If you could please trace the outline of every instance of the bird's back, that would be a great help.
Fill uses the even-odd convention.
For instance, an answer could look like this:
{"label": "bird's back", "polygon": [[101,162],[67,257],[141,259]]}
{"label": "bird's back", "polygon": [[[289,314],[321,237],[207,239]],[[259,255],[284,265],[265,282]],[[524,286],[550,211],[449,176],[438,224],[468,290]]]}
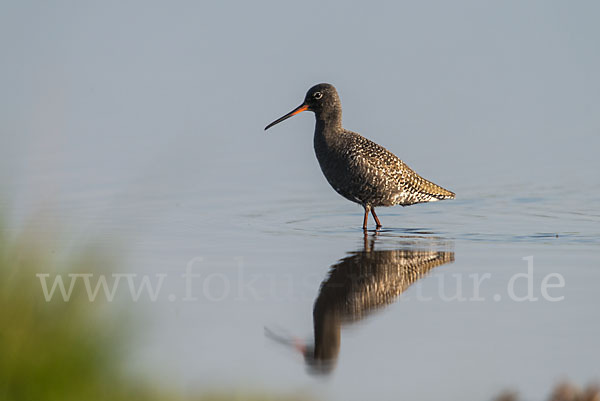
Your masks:
{"label": "bird's back", "polygon": [[364,205],[377,206],[408,205],[425,202],[454,198],[454,193],[443,188],[422,177],[412,170],[401,160],[385,148],[352,131],[342,130],[334,135],[324,136],[317,133],[315,137],[315,151],[323,172],[329,182],[335,190],[343,196],[353,201]]}

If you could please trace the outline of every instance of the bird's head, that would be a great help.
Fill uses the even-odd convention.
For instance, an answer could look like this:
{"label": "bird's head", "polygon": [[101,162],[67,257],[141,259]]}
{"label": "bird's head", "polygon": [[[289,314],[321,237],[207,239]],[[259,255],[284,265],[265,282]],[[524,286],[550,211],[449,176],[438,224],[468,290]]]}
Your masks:
{"label": "bird's head", "polygon": [[316,114],[318,119],[321,116],[326,117],[331,115],[337,118],[338,113],[341,117],[341,108],[339,96],[334,86],[327,83],[322,83],[316,85],[309,89],[302,104],[290,112],[269,124],[269,125],[265,127],[265,130],[291,117],[304,111],[312,111]]}

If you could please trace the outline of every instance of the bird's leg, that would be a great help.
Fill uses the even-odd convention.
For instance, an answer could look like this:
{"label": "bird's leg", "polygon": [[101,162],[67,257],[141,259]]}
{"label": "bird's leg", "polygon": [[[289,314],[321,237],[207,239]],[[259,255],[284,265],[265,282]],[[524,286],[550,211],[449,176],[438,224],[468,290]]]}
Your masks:
{"label": "bird's leg", "polygon": [[378,217],[375,212],[375,209],[373,208],[372,207],[371,212],[376,222],[376,228],[378,229],[382,227],[382,226]]}
{"label": "bird's leg", "polygon": [[364,207],[365,211],[363,223],[363,230],[367,230],[368,216],[369,212],[371,208],[370,207],[365,205]]}

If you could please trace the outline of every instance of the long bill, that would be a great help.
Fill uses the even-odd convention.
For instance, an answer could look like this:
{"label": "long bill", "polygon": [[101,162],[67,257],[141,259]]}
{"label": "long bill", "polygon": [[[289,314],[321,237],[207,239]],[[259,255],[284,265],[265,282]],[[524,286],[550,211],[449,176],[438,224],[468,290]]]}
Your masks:
{"label": "long bill", "polygon": [[265,127],[265,131],[266,130],[275,125],[291,117],[304,111],[308,110],[308,105],[307,105],[303,103],[299,106],[287,114],[276,120],[271,123]]}

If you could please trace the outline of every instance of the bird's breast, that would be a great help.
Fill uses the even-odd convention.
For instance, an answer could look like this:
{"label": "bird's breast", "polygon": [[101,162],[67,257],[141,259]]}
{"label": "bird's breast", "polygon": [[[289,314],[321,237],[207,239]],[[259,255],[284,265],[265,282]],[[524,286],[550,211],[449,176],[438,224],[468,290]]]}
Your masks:
{"label": "bird's breast", "polygon": [[362,156],[349,141],[344,141],[343,137],[335,138],[335,140],[328,140],[322,135],[316,134],[314,142],[315,153],[321,169],[328,182],[339,194],[352,201],[361,204],[365,203],[365,194],[364,187],[369,184],[365,178],[363,164],[361,161]]}

